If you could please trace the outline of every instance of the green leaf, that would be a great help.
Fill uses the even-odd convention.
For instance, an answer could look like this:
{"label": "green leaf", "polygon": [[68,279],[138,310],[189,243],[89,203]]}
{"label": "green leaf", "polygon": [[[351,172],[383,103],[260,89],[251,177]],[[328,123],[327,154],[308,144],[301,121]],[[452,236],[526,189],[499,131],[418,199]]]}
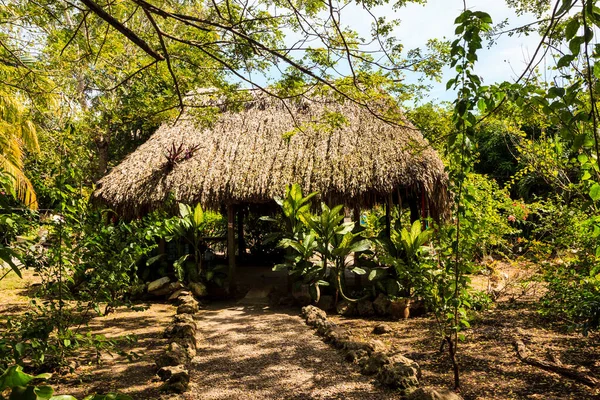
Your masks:
{"label": "green leaf", "polygon": [[356,267],[351,270],[351,271],[356,274],[359,275],[365,275],[366,273],[366,272],[363,268],[357,267]]}
{"label": "green leaf", "polygon": [[193,215],[195,225],[198,226],[202,225],[204,221],[204,214],[201,206],[199,203],[195,206],[194,213],[194,217]]}
{"label": "green leaf", "polygon": [[575,58],[573,55],[568,54],[566,55],[561,57],[557,62],[557,68],[564,68],[569,66],[570,64]]}
{"label": "green leaf", "polygon": [[166,255],[164,253],[153,257],[149,258],[146,263],[146,266],[150,266],[159,260]]}
{"label": "green leaf", "polygon": [[589,194],[592,200],[594,201],[598,201],[600,198],[600,184],[596,183],[593,184],[591,188]]}
{"label": "green leaf", "polygon": [[[565,94],[565,90],[564,88],[556,87],[551,87],[548,91],[548,96],[551,98],[559,97],[563,97]],[[558,102],[559,106],[561,106],[560,102],[559,104]]]}
{"label": "green leaf", "polygon": [[11,388],[19,386],[25,386],[31,381],[35,379],[49,379],[52,375],[47,373],[34,376],[24,373],[21,366],[10,366],[0,377],[0,392],[7,388]]}
{"label": "green leaf", "polygon": [[183,218],[187,217],[191,212],[191,211],[190,207],[186,204],[182,203],[179,203],[179,209],[180,217]]}
{"label": "green leaf", "polygon": [[70,395],[58,395],[50,398],[49,400],[77,400],[76,398]]}
{"label": "green leaf", "polygon": [[39,386],[34,388],[33,391],[36,396],[36,400],[44,400],[49,399],[52,397],[53,391],[52,387],[45,385],[47,386]]}
{"label": "green leaf", "polygon": [[593,69],[593,73],[596,78],[600,79],[600,63],[598,62],[597,61],[594,65]]}
{"label": "green leaf", "polygon": [[574,56],[576,56],[580,53],[581,47],[581,46],[584,42],[585,41],[583,36],[575,36],[569,43],[569,49]]}
{"label": "green leaf", "polygon": [[567,25],[565,31],[565,36],[566,40],[571,40],[576,34],[580,27],[580,23],[578,19],[572,19]]}

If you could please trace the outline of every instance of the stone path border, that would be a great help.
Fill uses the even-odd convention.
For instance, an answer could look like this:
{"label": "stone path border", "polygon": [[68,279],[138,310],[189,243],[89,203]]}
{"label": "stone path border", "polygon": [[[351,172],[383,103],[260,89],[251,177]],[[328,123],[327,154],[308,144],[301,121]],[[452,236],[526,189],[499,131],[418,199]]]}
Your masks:
{"label": "stone path border", "polygon": [[408,400],[463,400],[460,396],[446,389],[420,388],[421,371],[419,365],[412,360],[398,353],[391,353],[387,352],[384,344],[378,340],[372,340],[368,342],[353,341],[347,333],[335,323],[328,321],[326,312],[314,306],[309,305],[302,308],[302,316],[307,324],[317,330],[324,340],[343,352],[347,361],[358,364],[363,375],[374,375],[381,384],[396,389]]}
{"label": "stone path border", "polygon": [[164,383],[161,389],[167,392],[183,393],[188,389],[189,383],[189,365],[192,359],[196,354],[197,345],[196,338],[197,325],[192,316],[199,311],[199,304],[192,294],[186,290],[179,290],[177,296],[169,300],[174,300],[177,306],[178,304],[177,313],[172,322],[165,331],[164,336],[170,339],[165,352],[158,356],[155,361],[158,370],[157,375]]}

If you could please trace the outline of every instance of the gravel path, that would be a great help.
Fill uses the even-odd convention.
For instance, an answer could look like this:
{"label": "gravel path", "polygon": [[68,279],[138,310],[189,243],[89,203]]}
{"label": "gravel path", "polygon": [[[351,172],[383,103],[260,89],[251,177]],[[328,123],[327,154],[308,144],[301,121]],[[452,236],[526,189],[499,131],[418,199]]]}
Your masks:
{"label": "gravel path", "polygon": [[373,385],[371,378],[360,375],[355,367],[343,360],[341,354],[327,345],[306,326],[296,312],[274,311],[265,306],[212,306],[198,313],[198,352],[192,363],[190,372],[191,391],[185,394],[186,399],[361,399],[399,399],[399,395]]}

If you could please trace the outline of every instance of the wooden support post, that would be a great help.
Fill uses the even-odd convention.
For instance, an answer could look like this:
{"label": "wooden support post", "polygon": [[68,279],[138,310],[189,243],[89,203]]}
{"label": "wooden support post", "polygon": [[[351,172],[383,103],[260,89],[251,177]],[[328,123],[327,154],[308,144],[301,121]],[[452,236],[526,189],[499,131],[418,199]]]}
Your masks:
{"label": "wooden support post", "polygon": [[246,246],[244,236],[244,209],[239,206],[237,214],[237,231],[238,249],[239,259],[242,259],[246,254]]}
{"label": "wooden support post", "polygon": [[[353,218],[356,224],[357,224],[357,228],[360,228],[360,219],[361,215],[359,207],[355,207],[353,210]],[[361,275],[355,274],[355,285],[358,290],[362,287],[362,277]],[[359,258],[357,254],[355,252],[354,257],[354,267],[358,266],[359,262]]]}
{"label": "wooden support post", "polygon": [[386,228],[386,235],[389,239],[391,236],[391,209],[392,203],[391,194],[386,200]]}
{"label": "wooden support post", "polygon": [[236,267],[235,254],[235,226],[234,228],[235,220],[235,214],[233,205],[228,205],[227,208],[228,223],[227,228],[227,244],[228,260],[229,268],[228,272],[229,286],[229,291],[232,296],[235,291],[235,271]]}

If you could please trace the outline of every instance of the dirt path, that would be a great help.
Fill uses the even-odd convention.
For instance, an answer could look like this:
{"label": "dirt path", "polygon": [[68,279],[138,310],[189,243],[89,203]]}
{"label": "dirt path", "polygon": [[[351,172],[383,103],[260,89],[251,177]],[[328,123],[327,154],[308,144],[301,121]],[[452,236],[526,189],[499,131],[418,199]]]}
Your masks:
{"label": "dirt path", "polygon": [[396,394],[374,385],[371,378],[360,375],[355,367],[343,360],[342,355],[324,343],[304,323],[295,311],[270,310],[265,306],[250,306],[214,305],[198,313],[198,353],[192,362],[191,373],[192,390],[185,395],[186,399],[329,399],[396,399],[400,397]]}

